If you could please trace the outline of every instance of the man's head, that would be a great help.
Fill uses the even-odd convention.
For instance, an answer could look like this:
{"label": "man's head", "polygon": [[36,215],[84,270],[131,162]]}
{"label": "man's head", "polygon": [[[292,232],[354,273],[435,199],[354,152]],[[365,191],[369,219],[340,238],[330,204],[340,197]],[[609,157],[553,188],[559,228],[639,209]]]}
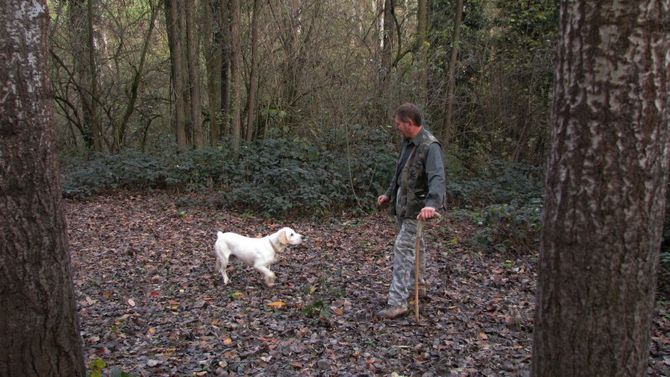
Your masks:
{"label": "man's head", "polygon": [[409,103],[405,103],[397,108],[394,115],[395,128],[401,133],[403,137],[410,139],[414,138],[418,134],[421,129],[421,125],[422,121],[420,112],[416,105]]}

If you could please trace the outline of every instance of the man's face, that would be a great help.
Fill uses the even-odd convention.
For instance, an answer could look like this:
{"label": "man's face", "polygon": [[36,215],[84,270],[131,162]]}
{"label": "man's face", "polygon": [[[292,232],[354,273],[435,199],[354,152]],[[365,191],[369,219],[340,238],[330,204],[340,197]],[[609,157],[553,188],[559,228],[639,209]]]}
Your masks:
{"label": "man's face", "polygon": [[411,138],[413,134],[413,127],[414,127],[413,123],[410,119],[406,122],[401,119],[397,116],[394,117],[395,128],[403,137],[407,138]]}

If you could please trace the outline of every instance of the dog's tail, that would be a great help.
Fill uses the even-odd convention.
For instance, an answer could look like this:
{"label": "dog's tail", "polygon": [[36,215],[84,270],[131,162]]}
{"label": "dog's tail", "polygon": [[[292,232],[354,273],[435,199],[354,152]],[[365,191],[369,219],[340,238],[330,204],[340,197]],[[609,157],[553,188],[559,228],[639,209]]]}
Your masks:
{"label": "dog's tail", "polygon": [[225,234],[220,231],[218,231],[217,234],[217,240],[221,239],[224,235]]}

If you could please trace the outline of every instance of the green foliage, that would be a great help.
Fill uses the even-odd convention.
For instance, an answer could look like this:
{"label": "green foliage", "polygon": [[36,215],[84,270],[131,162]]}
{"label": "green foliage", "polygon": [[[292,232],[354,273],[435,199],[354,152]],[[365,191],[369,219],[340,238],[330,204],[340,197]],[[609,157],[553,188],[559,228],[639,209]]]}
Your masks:
{"label": "green foliage", "polygon": [[475,207],[479,208],[494,204],[510,203],[514,206],[522,206],[535,201],[541,196],[543,185],[543,168],[523,163],[513,163],[497,160],[482,169],[473,177],[457,177],[449,180],[447,190],[449,197],[449,203],[457,207],[471,208]]}
{"label": "green foliage", "polygon": [[[670,276],[670,199],[670,186],[666,190],[666,200],[665,215],[663,227],[662,241],[660,253],[660,276]],[[661,285],[665,285],[663,288],[670,291],[670,279],[666,279],[660,278]]]}
{"label": "green foliage", "polygon": [[88,366],[90,371],[89,374],[90,377],[101,377],[103,376],[102,372],[107,366],[105,362],[102,359],[98,358],[94,358],[89,362],[89,366]]}
{"label": "green foliage", "polygon": [[[436,0],[432,2],[431,55],[430,69],[434,78],[446,78],[450,62],[454,64],[455,95],[453,123],[449,131],[451,139],[448,148],[462,157],[462,161],[470,168],[478,168],[477,163],[493,158],[528,162],[540,164],[544,161],[544,152],[548,136],[546,132],[551,103],[550,99],[559,13],[558,1],[552,0],[528,1],[510,0],[464,0],[463,5],[463,17],[459,36],[457,61],[451,62],[447,61],[454,41],[454,16],[457,0]],[[438,119],[444,116],[443,101],[438,101],[439,105],[430,109]]]}
{"label": "green foliage", "polygon": [[497,20],[497,24],[502,28],[498,42],[508,50],[505,51],[518,55],[523,51],[523,55],[535,53],[539,50],[543,51],[552,44],[557,35],[558,29],[559,11],[558,2],[554,0],[529,1],[509,0],[498,0],[497,6],[500,11],[500,16]]}
{"label": "green foliage", "polygon": [[328,317],[330,314],[327,306],[320,300],[314,300],[304,306],[302,310],[304,315],[310,318],[321,317]]}
{"label": "green foliage", "polygon": [[[90,361],[88,367],[89,371],[88,376],[91,377],[102,377],[106,374],[103,373],[107,366],[104,360],[99,358],[95,358]],[[108,375],[111,377],[134,377],[130,374],[117,367],[112,367],[110,370]]]}
{"label": "green foliage", "polygon": [[128,187],[146,188],[163,184],[168,175],[167,167],[164,161],[154,157],[134,151],[126,151],[117,155],[98,155],[89,161],[78,167],[72,166],[66,172],[63,191],[68,196],[85,196],[106,189],[112,189]]}
{"label": "green foliage", "polygon": [[661,254],[660,259],[662,267],[662,268],[670,270],[670,251],[669,251],[666,249],[661,252]]}
{"label": "green foliage", "polygon": [[475,245],[488,250],[503,252],[525,252],[536,249],[541,222],[542,204],[542,172],[539,168],[524,164],[495,161],[479,173],[477,177],[451,180],[448,185],[448,195],[452,204],[461,208],[456,214],[467,218],[479,227],[473,240]]}
{"label": "green foliage", "polygon": [[481,220],[477,222],[480,227],[473,241],[479,246],[488,250],[493,250],[501,252],[525,252],[536,250],[541,221],[541,200],[536,202],[521,206],[504,204],[495,204],[486,207],[479,212]]}
{"label": "green foliage", "polygon": [[219,147],[178,153],[173,150],[165,150],[159,155],[149,155],[135,151],[127,151],[117,155],[101,155],[77,165],[70,163],[65,175],[64,193],[69,196],[84,196],[111,189],[177,188],[187,190],[213,189],[218,191],[228,206],[270,215],[280,215],[295,212],[318,214],[335,209],[354,206],[366,210],[374,205],[376,196],[385,189],[395,163],[395,154],[386,134],[379,130],[367,130],[362,127],[351,127],[348,133],[336,130],[326,133],[317,144],[302,138],[283,138],[263,139],[242,145],[239,159],[235,160],[230,152]]}

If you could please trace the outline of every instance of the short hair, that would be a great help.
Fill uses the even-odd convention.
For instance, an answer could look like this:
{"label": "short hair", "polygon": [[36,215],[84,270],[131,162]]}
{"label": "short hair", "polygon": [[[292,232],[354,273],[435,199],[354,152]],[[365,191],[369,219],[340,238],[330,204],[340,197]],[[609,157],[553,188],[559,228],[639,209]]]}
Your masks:
{"label": "short hair", "polygon": [[394,115],[400,118],[403,122],[407,122],[411,120],[418,126],[422,126],[422,118],[421,113],[418,107],[411,103],[404,103],[396,109]]}

